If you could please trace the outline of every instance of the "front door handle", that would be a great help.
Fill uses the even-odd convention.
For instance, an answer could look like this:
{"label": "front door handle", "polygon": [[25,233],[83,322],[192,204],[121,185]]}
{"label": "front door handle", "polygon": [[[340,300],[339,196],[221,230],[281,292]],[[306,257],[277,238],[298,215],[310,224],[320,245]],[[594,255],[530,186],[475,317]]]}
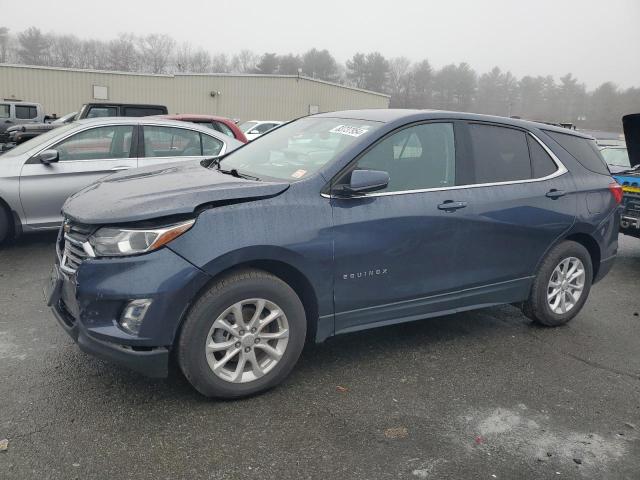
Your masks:
{"label": "front door handle", "polygon": [[448,200],[438,205],[438,210],[443,210],[448,212],[452,212],[456,210],[464,208],[467,206],[467,202]]}
{"label": "front door handle", "polygon": [[126,170],[132,167],[124,166],[118,166],[111,169],[112,172],[118,172],[116,171]]}
{"label": "front door handle", "polygon": [[553,199],[557,199],[561,197],[566,195],[566,192],[562,190],[555,189],[551,189],[550,191],[546,193],[546,197]]}

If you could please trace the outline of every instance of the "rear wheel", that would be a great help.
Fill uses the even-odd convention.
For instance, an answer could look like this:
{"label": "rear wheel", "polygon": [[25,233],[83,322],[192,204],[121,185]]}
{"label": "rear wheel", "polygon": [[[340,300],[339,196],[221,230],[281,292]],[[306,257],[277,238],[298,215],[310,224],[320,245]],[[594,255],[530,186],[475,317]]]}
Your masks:
{"label": "rear wheel", "polygon": [[565,241],[555,247],[547,254],[540,267],[534,282],[529,298],[523,305],[523,311],[526,316],[539,323],[548,326],[558,326],[566,323],[578,314],[586,301],[589,293],[593,277],[593,268],[590,255],[584,246],[572,241]]}
{"label": "rear wheel", "polygon": [[306,335],[306,323],[305,312],[300,300],[295,293],[285,282],[266,272],[258,270],[245,270],[222,278],[200,297],[187,316],[178,341],[178,363],[185,376],[194,387],[205,396],[223,398],[237,398],[262,392],[280,383],[291,371],[298,359],[303,347]]}

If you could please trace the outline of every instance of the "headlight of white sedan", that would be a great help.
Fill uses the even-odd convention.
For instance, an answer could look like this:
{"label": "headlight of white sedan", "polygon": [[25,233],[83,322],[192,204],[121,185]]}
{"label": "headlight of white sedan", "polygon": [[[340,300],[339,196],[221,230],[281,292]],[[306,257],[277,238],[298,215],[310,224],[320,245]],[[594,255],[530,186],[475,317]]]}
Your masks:
{"label": "headlight of white sedan", "polygon": [[190,229],[196,221],[192,219],[187,221],[165,226],[152,228],[131,228],[105,227],[99,229],[89,238],[89,242],[93,248],[96,256],[123,256],[140,254],[149,252],[157,249],[168,243],[181,235]]}

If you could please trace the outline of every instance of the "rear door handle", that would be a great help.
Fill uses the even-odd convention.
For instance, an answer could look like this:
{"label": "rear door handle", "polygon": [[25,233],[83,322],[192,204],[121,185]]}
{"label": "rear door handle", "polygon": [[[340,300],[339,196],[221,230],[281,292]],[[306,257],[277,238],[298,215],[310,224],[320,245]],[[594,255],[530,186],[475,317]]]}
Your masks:
{"label": "rear door handle", "polygon": [[464,208],[467,206],[467,202],[447,200],[441,204],[438,205],[438,209],[450,212],[452,212],[456,210]]}
{"label": "rear door handle", "polygon": [[553,199],[557,199],[561,197],[566,195],[566,192],[562,190],[552,189],[550,191],[546,193],[546,197]]}
{"label": "rear door handle", "polygon": [[126,170],[132,167],[124,166],[118,166],[113,168],[110,170],[114,172],[118,171],[125,170]]}

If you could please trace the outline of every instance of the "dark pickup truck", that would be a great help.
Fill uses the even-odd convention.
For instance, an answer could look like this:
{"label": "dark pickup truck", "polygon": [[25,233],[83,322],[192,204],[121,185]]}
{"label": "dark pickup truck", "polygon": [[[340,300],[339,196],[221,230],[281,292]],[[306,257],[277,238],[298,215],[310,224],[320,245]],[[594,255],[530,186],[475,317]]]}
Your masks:
{"label": "dark pickup truck", "polygon": [[163,105],[135,104],[124,103],[88,103],[83,105],[78,114],[78,119],[104,117],[140,117],[156,115],[164,115],[168,113],[167,107]]}

